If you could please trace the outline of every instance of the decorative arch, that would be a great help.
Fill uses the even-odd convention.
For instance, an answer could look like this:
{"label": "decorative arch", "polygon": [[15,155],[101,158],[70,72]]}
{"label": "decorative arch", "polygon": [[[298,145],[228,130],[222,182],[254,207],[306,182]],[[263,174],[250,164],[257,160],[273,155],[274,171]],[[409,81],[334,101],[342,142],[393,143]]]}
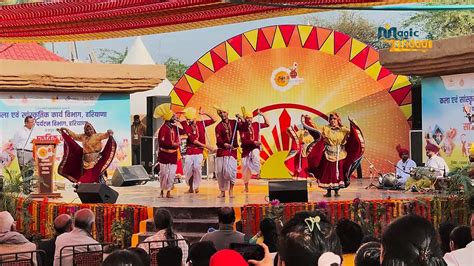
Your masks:
{"label": "decorative arch", "polygon": [[182,77],[178,80],[170,94],[173,108],[178,109],[186,106],[193,96],[211,76],[229,64],[246,56],[270,49],[278,49],[296,47],[308,49],[339,57],[355,65],[386,89],[397,104],[409,123],[411,123],[412,109],[411,84],[408,77],[394,74],[380,64],[378,51],[372,47],[357,40],[343,33],[324,28],[306,25],[276,25],[252,30],[233,37],[217,45],[192,64]]}

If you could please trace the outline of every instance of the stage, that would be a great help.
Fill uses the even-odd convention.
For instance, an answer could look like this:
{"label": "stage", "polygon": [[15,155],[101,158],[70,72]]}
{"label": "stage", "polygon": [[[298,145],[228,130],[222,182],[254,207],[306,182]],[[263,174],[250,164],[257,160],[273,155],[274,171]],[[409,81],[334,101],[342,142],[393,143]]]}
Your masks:
{"label": "stage", "polygon": [[[259,179],[261,180],[251,180],[250,185],[250,191],[247,193],[243,193],[244,186],[242,180],[238,180],[234,190],[235,197],[232,200],[227,197],[225,199],[217,198],[219,192],[216,180],[203,180],[198,194],[187,194],[187,185],[183,182],[175,184],[175,188],[172,192],[173,198],[161,198],[159,195],[160,191],[159,182],[155,181],[149,182],[144,185],[140,185],[124,187],[111,187],[119,193],[117,204],[138,205],[143,205],[149,207],[218,207],[223,206],[242,207],[249,204],[263,204],[267,203],[266,198],[268,195],[268,180]],[[354,179],[348,188],[340,190],[340,197],[334,197],[329,198],[323,197],[325,190],[318,188],[316,183],[308,187],[308,202],[333,201],[343,201],[352,200],[357,197],[366,200],[403,199],[412,199],[418,197],[430,197],[430,194],[423,194],[410,192],[374,189],[365,189],[370,182],[370,179]],[[80,200],[69,183],[64,191],[58,191],[64,197],[50,201],[55,202],[80,203]]]}

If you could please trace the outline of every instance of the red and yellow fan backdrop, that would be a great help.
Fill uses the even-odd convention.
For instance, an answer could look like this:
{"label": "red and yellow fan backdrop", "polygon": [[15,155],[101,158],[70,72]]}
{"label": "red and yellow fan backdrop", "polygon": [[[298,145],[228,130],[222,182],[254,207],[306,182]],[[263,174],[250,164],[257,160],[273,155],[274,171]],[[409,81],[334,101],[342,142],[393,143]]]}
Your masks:
{"label": "red and yellow fan backdrop", "polygon": [[[336,110],[343,118],[343,123],[348,125],[347,117],[350,116],[358,122],[366,139],[366,149],[365,156],[375,163],[378,168],[386,172],[394,170],[387,160],[395,162],[399,159],[395,148],[398,143],[407,148],[411,116],[411,85],[407,77],[395,75],[380,65],[378,52],[373,48],[345,34],[327,29],[304,25],[281,25],[256,29],[234,37],[219,44],[204,55],[188,69],[184,76],[177,82],[171,93],[173,108],[178,110],[186,106],[202,107],[206,111],[217,116],[212,108],[213,105],[225,106],[229,110],[232,117],[244,106],[249,110],[261,109],[270,119],[270,128],[262,130],[262,178],[286,178],[291,176],[283,163],[291,143],[285,129],[291,125],[300,125],[300,116],[304,113],[314,116],[317,123],[325,124],[326,114]],[[207,130],[212,142],[215,140],[213,126]]]}

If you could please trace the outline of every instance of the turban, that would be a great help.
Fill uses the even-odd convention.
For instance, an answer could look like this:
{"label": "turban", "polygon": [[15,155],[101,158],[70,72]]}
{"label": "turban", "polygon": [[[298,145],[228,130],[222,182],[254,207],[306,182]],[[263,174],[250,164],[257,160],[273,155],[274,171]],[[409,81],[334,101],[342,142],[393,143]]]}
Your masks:
{"label": "turban", "polygon": [[197,113],[195,108],[191,107],[188,107],[183,110],[184,116],[187,120],[192,120],[196,119],[196,113]]}
{"label": "turban", "polygon": [[233,250],[228,249],[224,249],[215,253],[211,258],[209,264],[209,266],[220,266],[224,265],[229,266],[248,266],[248,264],[242,256],[237,252]]}
{"label": "turban", "polygon": [[241,107],[242,114],[244,118],[253,118],[253,117],[252,113],[248,112],[245,107]]}
{"label": "turban", "polygon": [[408,156],[409,152],[407,149],[401,147],[400,143],[399,145],[396,146],[396,148],[400,158],[401,158],[403,154],[407,154]]}
{"label": "turban", "polygon": [[171,110],[171,104],[169,103],[165,103],[156,107],[154,111],[153,117],[156,118],[162,118],[166,121],[170,120],[172,117],[174,113]]}
{"label": "turban", "polygon": [[214,105],[213,108],[216,109],[217,112],[224,112],[229,113],[228,109],[226,108],[220,107],[222,106]]}
{"label": "turban", "polygon": [[425,146],[426,151],[431,151],[435,153],[437,153],[438,152],[440,148],[439,147],[435,145],[430,142],[427,142],[426,147]]}
{"label": "turban", "polygon": [[11,230],[11,228],[14,222],[14,219],[11,214],[7,211],[4,211],[0,212],[0,233],[10,232]]}

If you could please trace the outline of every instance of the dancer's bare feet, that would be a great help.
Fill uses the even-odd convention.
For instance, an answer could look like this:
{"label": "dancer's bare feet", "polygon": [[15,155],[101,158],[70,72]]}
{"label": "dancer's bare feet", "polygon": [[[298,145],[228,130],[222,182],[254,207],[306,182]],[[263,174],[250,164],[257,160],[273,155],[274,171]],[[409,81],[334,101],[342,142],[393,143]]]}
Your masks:
{"label": "dancer's bare feet", "polygon": [[223,191],[221,191],[220,195],[217,196],[217,198],[225,198],[225,192]]}
{"label": "dancer's bare feet", "polygon": [[234,198],[233,190],[230,190],[229,193],[229,198]]}
{"label": "dancer's bare feet", "polygon": [[245,185],[244,190],[243,192],[246,193],[250,192],[249,191],[248,183],[243,184]]}
{"label": "dancer's bare feet", "polygon": [[169,198],[173,198],[171,195],[171,191],[168,191],[166,197]]}
{"label": "dancer's bare feet", "polygon": [[163,198],[164,196],[164,192],[165,191],[161,190],[160,197]]}
{"label": "dancer's bare feet", "polygon": [[184,193],[186,193],[190,194],[194,193],[192,189],[190,188],[189,190]]}
{"label": "dancer's bare feet", "polygon": [[198,192],[199,194],[199,189],[197,189],[193,192],[197,194]]}

